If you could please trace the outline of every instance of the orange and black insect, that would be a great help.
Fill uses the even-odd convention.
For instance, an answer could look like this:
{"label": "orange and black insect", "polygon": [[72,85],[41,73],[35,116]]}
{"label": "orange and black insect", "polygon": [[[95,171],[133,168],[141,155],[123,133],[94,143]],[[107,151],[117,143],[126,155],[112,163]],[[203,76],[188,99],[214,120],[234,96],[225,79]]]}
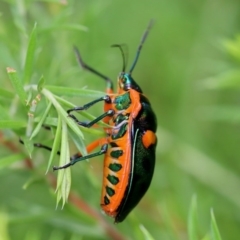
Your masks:
{"label": "orange and black insect", "polygon": [[[138,60],[142,46],[147,36],[152,25],[151,21],[148,27],[144,34],[137,51],[135,59],[129,71],[125,73],[125,63],[123,51],[120,45],[114,45],[119,47],[122,53],[124,62],[122,71],[118,77],[118,88],[117,93],[113,93],[113,83],[109,78],[95,70],[83,62],[82,58],[76,47],[75,50],[78,61],[83,68],[93,73],[106,81],[107,85],[106,95],[80,107],[76,107],[67,111],[68,115],[79,125],[89,128],[101,120],[110,125],[110,127],[105,129],[106,133],[106,137],[96,140],[87,146],[88,156],[83,156],[79,153],[73,156],[68,164],[58,167],[54,167],[54,171],[69,167],[80,161],[104,154],[105,154],[104,161],[103,179],[101,201],[101,206],[105,213],[115,218],[115,222],[122,222],[141,199],[147,190],[151,182],[154,170],[155,162],[155,152],[157,141],[156,135],[157,123],[155,114],[148,99],[143,93],[140,87],[132,77],[132,72]],[[104,102],[104,113],[89,123],[79,121],[71,112],[86,110],[95,104],[102,101]],[[101,147],[100,151],[94,153],[90,153],[97,147]]]}

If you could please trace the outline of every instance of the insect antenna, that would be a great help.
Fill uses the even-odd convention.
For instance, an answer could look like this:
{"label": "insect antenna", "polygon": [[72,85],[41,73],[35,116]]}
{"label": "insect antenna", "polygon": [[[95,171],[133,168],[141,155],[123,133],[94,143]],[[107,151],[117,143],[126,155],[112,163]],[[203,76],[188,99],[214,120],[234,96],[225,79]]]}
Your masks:
{"label": "insect antenna", "polygon": [[74,50],[77,60],[79,64],[82,68],[87,70],[98,76],[106,81],[109,88],[112,89],[113,89],[113,84],[111,79],[104,75],[99,72],[88,65],[83,61],[79,51],[77,47],[75,46],[74,45]]}
{"label": "insect antenna", "polygon": [[142,47],[146,39],[151,28],[154,23],[154,20],[151,20],[149,23],[149,24],[145,32],[144,33],[139,45],[137,51],[134,61],[131,68],[130,68],[129,72],[130,76],[131,74],[134,69],[139,57]]}
{"label": "insect antenna", "polygon": [[[124,73],[127,65],[127,51],[123,51],[126,50],[127,46],[126,44],[114,44],[110,46],[112,47],[116,47],[120,49],[123,61],[122,73],[123,71]],[[125,47],[124,49],[122,48]]]}

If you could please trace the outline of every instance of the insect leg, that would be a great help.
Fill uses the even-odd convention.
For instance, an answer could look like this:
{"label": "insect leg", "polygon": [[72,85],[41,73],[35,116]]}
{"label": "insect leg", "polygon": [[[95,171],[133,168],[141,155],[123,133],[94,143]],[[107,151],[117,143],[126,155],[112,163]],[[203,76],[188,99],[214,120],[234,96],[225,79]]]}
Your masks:
{"label": "insect leg", "polygon": [[79,158],[76,154],[76,158],[71,158],[71,161],[69,163],[62,166],[56,167],[54,165],[53,170],[57,170],[67,168],[71,166],[80,161],[81,161],[91,158],[104,154],[107,152],[108,145],[107,143],[103,145],[102,146],[100,151],[84,156],[80,157]]}
{"label": "insect leg", "polygon": [[83,61],[79,51],[77,48],[77,47],[74,46],[74,51],[76,55],[77,60],[81,67],[93,73],[101,78],[106,81],[107,85],[107,93],[112,93],[113,91],[113,83],[111,79],[97,71],[88,65]]}
{"label": "insect leg", "polygon": [[[94,124],[102,119],[107,116],[112,116],[112,114],[115,114],[110,111],[107,112],[102,115],[91,122],[87,123],[79,121],[71,112],[76,111],[87,110],[88,108],[101,101],[105,101],[105,103],[111,103],[111,99],[110,96],[106,95],[106,96],[99,98],[93,101],[82,106],[80,106],[67,110],[68,116],[72,118],[77,124],[86,127],[90,127]],[[90,124],[91,123],[93,124]]]}
{"label": "insect leg", "polygon": [[[34,143],[34,145],[33,143],[34,147],[38,148],[42,148],[48,150],[48,151],[52,151],[52,148],[47,146],[40,143]],[[24,145],[24,141],[21,139],[19,139],[19,142]],[[60,155],[60,151],[57,151],[57,154]]]}
{"label": "insect leg", "polygon": [[74,115],[69,115],[78,125],[89,128],[94,125],[94,124],[98,122],[106,117],[111,116],[113,116],[115,112],[113,112],[115,111],[111,109],[109,110],[93,120],[89,122],[82,122],[77,119]]}
{"label": "insect leg", "polygon": [[76,111],[87,110],[88,108],[101,101],[105,101],[105,103],[111,103],[111,99],[110,96],[106,95],[107,96],[101,97],[97,99],[82,106],[78,106],[71,109],[67,110],[67,112],[71,118],[71,114],[70,113],[74,111]]}
{"label": "insect leg", "polygon": [[[87,156],[81,156],[83,155],[79,152],[74,154],[70,157],[70,162],[67,164],[63,166],[57,167],[53,167],[53,170],[56,170],[69,167],[70,166],[75,164],[76,162],[84,160],[103,154],[107,151],[108,142],[106,138],[102,138],[94,141],[87,146],[86,149],[88,153],[92,152],[93,150],[99,146],[102,146],[100,151],[95,153],[86,155]],[[49,151],[52,151],[52,148],[49,147],[40,143],[34,143],[34,147],[41,148],[45,149]],[[19,141],[21,144],[25,144],[24,143],[20,138]],[[58,151],[57,154],[60,155],[60,151]]]}

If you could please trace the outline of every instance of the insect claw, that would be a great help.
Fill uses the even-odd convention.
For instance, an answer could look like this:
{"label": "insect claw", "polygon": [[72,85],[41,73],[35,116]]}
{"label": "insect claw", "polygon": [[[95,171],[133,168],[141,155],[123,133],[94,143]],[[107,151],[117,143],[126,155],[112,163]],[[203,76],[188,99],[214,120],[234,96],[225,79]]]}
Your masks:
{"label": "insect claw", "polygon": [[54,166],[53,167],[53,171],[59,170],[61,168]]}

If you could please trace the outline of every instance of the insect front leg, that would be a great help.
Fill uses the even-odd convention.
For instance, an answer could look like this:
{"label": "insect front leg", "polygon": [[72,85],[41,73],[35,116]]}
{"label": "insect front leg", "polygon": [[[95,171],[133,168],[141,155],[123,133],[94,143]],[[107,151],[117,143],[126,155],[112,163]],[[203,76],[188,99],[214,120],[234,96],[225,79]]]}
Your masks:
{"label": "insect front leg", "polygon": [[96,123],[100,121],[106,117],[113,116],[115,112],[115,111],[111,109],[109,110],[93,120],[89,122],[82,122],[77,119],[74,115],[70,116],[77,124],[84,127],[89,128],[95,124]]}
{"label": "insect front leg", "polygon": [[112,110],[111,109],[107,111],[95,119],[89,122],[85,122],[79,121],[75,115],[71,114],[71,112],[75,111],[79,111],[86,110],[95,104],[101,101],[105,101],[105,103],[110,104],[111,104],[111,97],[107,95],[103,97],[102,97],[84,105],[83,106],[77,107],[67,110],[68,116],[72,118],[78,125],[83,126],[89,128],[94,125],[94,124],[98,122],[106,117],[113,116],[115,112]]}
{"label": "insect front leg", "polygon": [[97,103],[103,101],[105,101],[105,103],[111,103],[111,99],[110,96],[106,95],[103,97],[101,97],[97,99],[82,106],[78,106],[71,109],[67,110],[68,115],[71,117],[73,115],[69,114],[74,111],[79,111],[86,110]]}

